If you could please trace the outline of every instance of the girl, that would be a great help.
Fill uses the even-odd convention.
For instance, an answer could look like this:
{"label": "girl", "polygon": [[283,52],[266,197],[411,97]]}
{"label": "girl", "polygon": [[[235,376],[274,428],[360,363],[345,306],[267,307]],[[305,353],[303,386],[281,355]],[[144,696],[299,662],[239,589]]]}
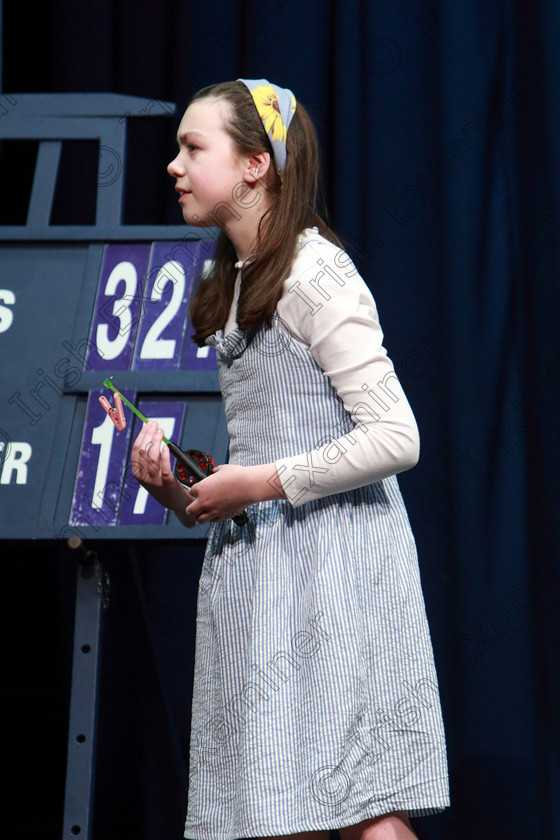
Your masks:
{"label": "girl", "polygon": [[[142,484],[186,525],[213,522],[199,585],[188,813],[184,837],[205,840],[282,836],[328,838],[328,829],[338,829],[343,840],[414,837],[407,815],[431,814],[448,806],[447,764],[438,689],[414,542],[395,474],[416,464],[419,444],[416,422],[384,348],[374,300],[334,233],[317,213],[318,153],[315,131],[305,110],[291,92],[262,80],[241,80],[211,86],[196,94],[179,125],[177,156],[169,165],[186,223],[221,227],[213,268],[197,289],[190,309],[197,343],[215,345],[230,440],[230,461],[189,491],[174,478],[161,430],[153,422],[144,426],[133,447],[133,472]],[[231,518],[246,508],[249,521],[241,528]]]}

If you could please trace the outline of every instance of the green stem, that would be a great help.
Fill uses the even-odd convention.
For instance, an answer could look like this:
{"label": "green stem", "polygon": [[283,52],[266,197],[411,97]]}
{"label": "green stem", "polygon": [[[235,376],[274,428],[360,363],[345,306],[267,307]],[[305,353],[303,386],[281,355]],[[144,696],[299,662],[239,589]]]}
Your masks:
{"label": "green stem", "polygon": [[[114,393],[118,394],[122,401],[132,410],[135,415],[145,423],[149,423],[149,420],[116,388],[109,378],[108,378],[103,381],[104,386],[110,388]],[[168,447],[171,442],[163,435],[163,441]]]}

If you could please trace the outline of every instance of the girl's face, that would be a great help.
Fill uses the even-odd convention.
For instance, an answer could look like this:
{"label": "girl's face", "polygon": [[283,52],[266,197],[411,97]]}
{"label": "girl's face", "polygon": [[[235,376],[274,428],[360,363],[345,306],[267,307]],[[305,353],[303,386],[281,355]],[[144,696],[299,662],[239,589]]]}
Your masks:
{"label": "girl's face", "polygon": [[243,180],[246,163],[245,159],[236,153],[233,140],[224,128],[224,114],[229,104],[221,100],[208,99],[193,102],[187,109],[180,124],[177,137],[179,145],[179,151],[176,157],[167,167],[168,174],[176,179],[176,189],[185,222],[197,226],[216,226],[219,222],[218,211],[224,202],[235,209],[234,190]]}

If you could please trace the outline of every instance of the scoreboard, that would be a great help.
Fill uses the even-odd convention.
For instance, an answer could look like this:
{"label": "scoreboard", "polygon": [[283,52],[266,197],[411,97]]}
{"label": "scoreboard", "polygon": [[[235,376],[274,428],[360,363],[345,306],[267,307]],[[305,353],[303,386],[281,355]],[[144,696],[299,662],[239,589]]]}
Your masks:
{"label": "scoreboard", "polygon": [[3,407],[0,434],[0,484],[1,538],[68,538],[73,534],[98,538],[201,537],[202,528],[184,529],[172,514],[156,503],[131,475],[130,449],[142,423],[125,405],[126,429],[118,431],[99,403],[99,396],[113,397],[102,381],[111,375],[117,388],[147,417],[160,423],[167,437],[185,449],[194,448],[209,452],[218,464],[226,459],[227,435],[218,389],[215,348],[199,348],[191,341],[187,310],[192,289],[212,257],[214,241],[190,238],[179,241],[106,242],[97,244],[12,246],[0,247],[3,286],[0,290],[0,336]]}
{"label": "scoreboard", "polygon": [[[102,383],[112,376],[114,387],[147,418],[158,420],[167,438],[185,450],[196,449],[209,453],[217,464],[227,461],[228,438],[218,382],[215,348],[199,348],[192,342],[188,311],[193,289],[213,259],[217,231],[184,226],[124,225],[122,219],[126,130],[130,119],[174,115],[174,104],[111,94],[4,94],[11,107],[0,111],[0,140],[39,143],[25,224],[0,224],[0,538],[12,540],[62,540],[77,551],[77,580],[63,836],[91,837],[103,612],[108,602],[108,579],[104,571],[101,548],[110,540],[204,540],[207,527],[184,528],[171,513],[156,503],[131,475],[130,454],[142,421],[124,404],[125,426],[118,430],[98,400],[103,395],[111,404],[115,394]],[[63,143],[85,140],[99,144],[94,224],[50,224]],[[89,546],[100,540],[106,542],[92,550]]]}
{"label": "scoreboard", "polygon": [[[89,226],[49,226],[48,207],[41,210],[40,202],[49,201],[37,178],[54,192],[57,146],[65,138],[98,136],[103,148],[124,159],[123,131],[134,114],[155,116],[159,110],[137,98],[106,95],[14,95],[13,113],[0,123],[0,136],[28,138],[39,133],[47,152],[39,152],[27,225],[0,226],[0,375],[2,410],[0,414],[0,539],[67,539],[73,535],[92,539],[201,539],[206,535],[203,526],[185,530],[174,515],[157,504],[131,475],[130,452],[141,423],[125,405],[126,429],[118,431],[98,401],[102,394],[112,403],[113,393],[102,385],[107,377],[144,415],[159,422],[167,437],[184,449],[201,449],[223,464],[227,457],[227,434],[219,391],[214,348],[198,348],[190,337],[193,331],[187,316],[192,289],[212,260],[217,232],[183,226],[124,226],[113,208],[122,200],[122,185],[100,181],[97,222]],[[120,187],[109,202],[105,190]],[[49,164],[46,175],[40,172],[41,161]]]}

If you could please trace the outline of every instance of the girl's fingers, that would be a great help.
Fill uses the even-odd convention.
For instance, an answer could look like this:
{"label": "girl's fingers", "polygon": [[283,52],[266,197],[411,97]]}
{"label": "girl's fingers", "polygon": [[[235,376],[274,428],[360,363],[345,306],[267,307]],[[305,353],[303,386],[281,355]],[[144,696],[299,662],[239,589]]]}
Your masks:
{"label": "girl's fingers", "polygon": [[133,446],[133,451],[139,452],[153,436],[154,432],[157,428],[157,424],[151,420],[148,424],[143,424]]}
{"label": "girl's fingers", "polygon": [[148,440],[139,453],[140,457],[144,460],[147,468],[149,472],[158,472],[160,468],[159,462],[160,458],[159,448],[157,444],[157,436],[152,440]]}
{"label": "girl's fingers", "polygon": [[153,420],[142,427],[134,443],[132,453],[132,466],[133,474],[140,482],[146,482],[162,471],[161,463],[160,450],[163,437],[163,431]]}
{"label": "girl's fingers", "polygon": [[198,515],[202,515],[201,510],[202,505],[198,500],[198,495],[192,493],[192,489],[191,487],[190,498],[191,500],[189,505],[187,506],[186,511],[187,515],[191,516],[198,519]]}
{"label": "girl's fingers", "polygon": [[163,438],[163,432],[162,430],[161,439],[159,442],[159,446],[161,450],[160,455],[160,459],[162,478],[168,481],[170,480],[174,480],[174,475],[171,469],[170,456],[170,451],[167,445],[160,446]]}
{"label": "girl's fingers", "polygon": [[148,424],[142,426],[134,442],[132,450],[131,461],[132,471],[135,478],[140,481],[144,480],[146,473],[146,466],[144,458],[140,454],[144,449],[145,444],[149,439],[150,432],[147,428]]}

